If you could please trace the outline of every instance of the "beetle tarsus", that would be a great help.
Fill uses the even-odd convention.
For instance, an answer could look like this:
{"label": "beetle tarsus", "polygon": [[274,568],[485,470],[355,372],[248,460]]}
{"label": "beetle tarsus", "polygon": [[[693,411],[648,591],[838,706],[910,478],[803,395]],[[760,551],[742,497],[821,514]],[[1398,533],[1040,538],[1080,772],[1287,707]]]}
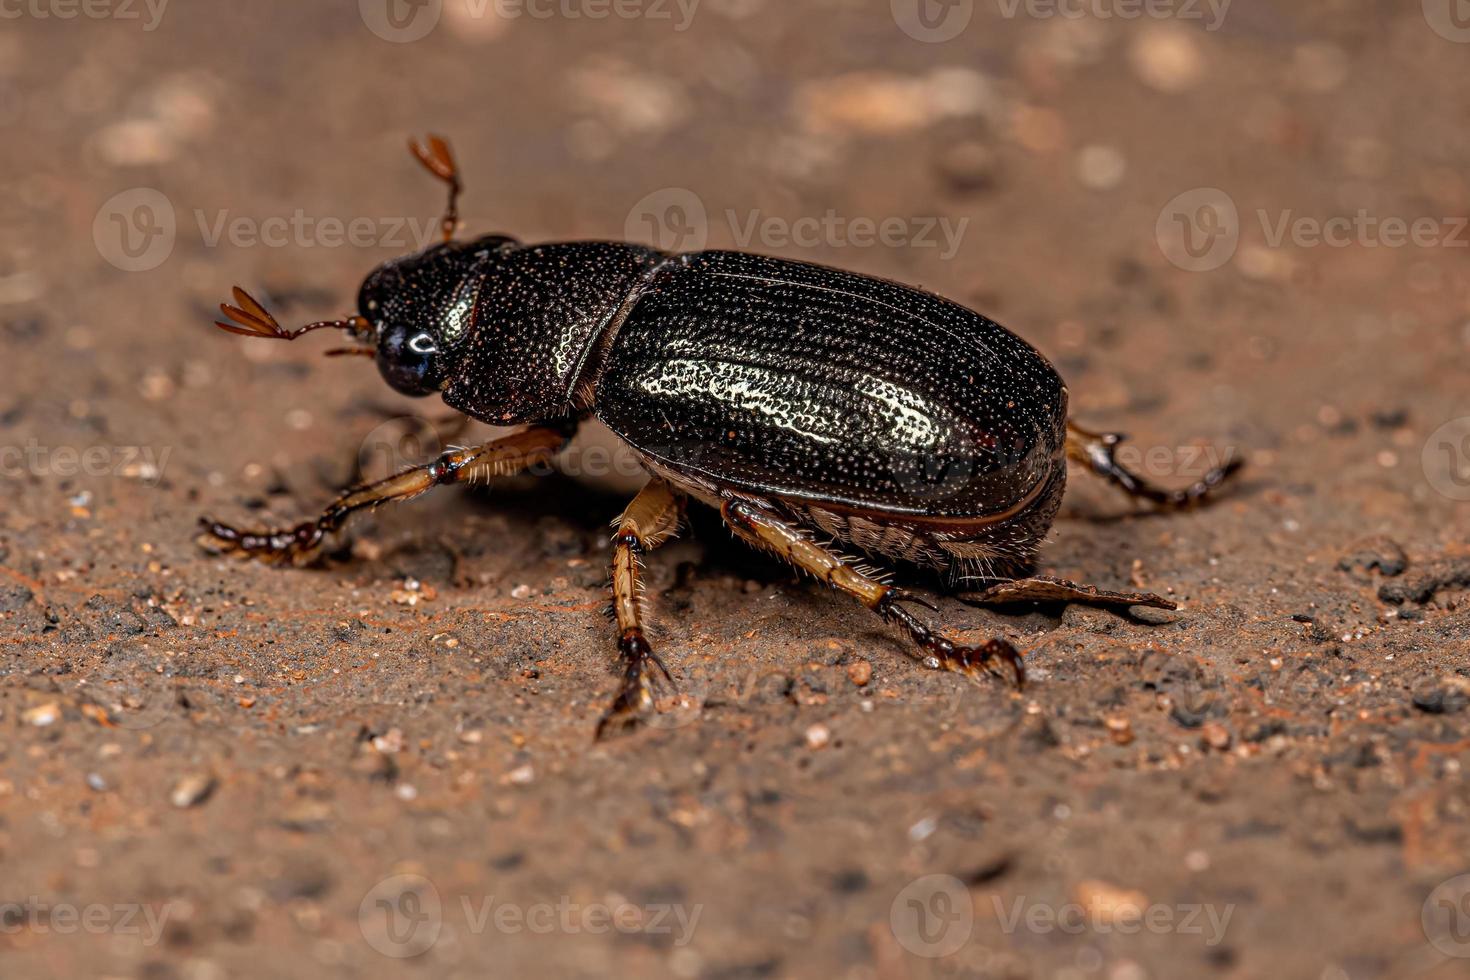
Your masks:
{"label": "beetle tarsus", "polygon": [[672,687],[675,683],[666,666],[653,650],[640,629],[634,629],[621,634],[618,647],[624,663],[621,686],[617,696],[599,721],[595,735],[599,740],[609,735],[633,730],[656,710],[654,692],[659,676]]}
{"label": "beetle tarsus", "polygon": [[1019,689],[1024,686],[1025,676],[1022,656],[1010,642],[1002,638],[993,638],[978,646],[959,645],[938,633],[900,604],[906,601],[916,601],[914,596],[892,589],[880,602],[876,610],[885,620],[899,624],[926,654],[922,661],[930,668],[946,670],[975,677],[982,673],[1001,678],[1009,672]]}
{"label": "beetle tarsus", "polygon": [[1236,456],[1209,470],[1189,486],[1172,490],[1156,486],[1119,463],[1116,457],[1116,449],[1126,438],[1123,434],[1088,430],[1069,421],[1066,442],[1066,450],[1068,457],[1086,466],[1133,497],[1148,501],[1160,507],[1180,509],[1195,506],[1205,501],[1224,483],[1242,468],[1244,461]]}

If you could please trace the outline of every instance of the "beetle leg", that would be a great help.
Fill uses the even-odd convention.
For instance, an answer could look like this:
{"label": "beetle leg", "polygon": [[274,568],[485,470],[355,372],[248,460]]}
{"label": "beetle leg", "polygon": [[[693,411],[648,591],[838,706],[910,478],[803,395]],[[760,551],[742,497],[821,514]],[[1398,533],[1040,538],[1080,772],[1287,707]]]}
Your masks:
{"label": "beetle leg", "polygon": [[611,577],[614,614],[619,632],[619,650],[623,665],[623,674],[619,693],[598,724],[596,737],[601,739],[609,730],[632,728],[640,716],[654,708],[652,668],[670,681],[669,673],[646,639],[643,628],[642,577],[642,555],[662,544],[677,532],[684,499],[661,480],[655,478],[643,487],[616,522]]}
{"label": "beetle leg", "polygon": [[287,529],[244,530],[202,518],[203,531],[196,540],[209,551],[279,563],[306,564],[316,555],[327,536],[339,529],[353,512],[391,501],[410,499],[436,486],[514,474],[551,457],[563,447],[570,436],[564,428],[537,426],[497,439],[478,447],[449,449],[430,463],[405,470],[399,474],[345,492],[318,517]]}
{"label": "beetle leg", "polygon": [[1229,460],[1222,466],[1211,469],[1190,486],[1175,490],[1160,488],[1122,466],[1116,459],[1116,447],[1126,438],[1121,434],[1089,431],[1068,420],[1065,450],[1068,457],[1086,466],[1132,496],[1147,500],[1159,506],[1180,508],[1195,505],[1204,499],[1243,465],[1243,460],[1237,457]]}
{"label": "beetle leg", "polygon": [[1024,670],[1020,653],[1007,640],[995,637],[976,647],[958,645],[934,630],[902,604],[924,602],[920,597],[873,579],[850,565],[838,555],[771,510],[746,499],[727,499],[722,507],[722,517],[735,534],[753,546],[773,553],[836,589],[853,597],[888,621],[898,623],[923,651],[922,662],[931,669],[944,669],[975,676],[982,672],[1003,676],[1006,669],[1012,672],[1018,686],[1024,684]]}
{"label": "beetle leg", "polygon": [[1134,606],[1146,606],[1168,610],[1178,609],[1174,602],[1152,593],[1130,592],[1114,592],[1078,584],[1067,580],[1048,577],[1034,577],[999,583],[979,591],[958,593],[957,598],[974,605],[997,606],[1025,603],[1069,603],[1125,610]]}

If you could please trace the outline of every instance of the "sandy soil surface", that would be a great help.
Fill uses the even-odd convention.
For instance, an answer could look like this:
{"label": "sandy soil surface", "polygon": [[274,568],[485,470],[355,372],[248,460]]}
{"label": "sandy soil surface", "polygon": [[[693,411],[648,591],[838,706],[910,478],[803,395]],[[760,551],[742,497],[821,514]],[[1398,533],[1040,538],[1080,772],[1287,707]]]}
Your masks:
{"label": "sandy soil surface", "polygon": [[[0,972],[6,977],[664,976],[683,977],[1453,977],[1470,971],[1470,713],[1470,548],[1470,305],[1467,301],[1470,36],[1448,3],[1235,0],[1229,7],[1091,2],[1080,19],[1041,3],[851,0],[440,4],[220,3],[26,0],[0,24],[0,352]],[[1243,454],[1249,470],[1213,508],[1153,515],[1077,473],[1041,569],[1105,587],[1157,589],[1184,607],[1158,624],[1075,607],[993,614],[941,598],[943,620],[968,640],[1004,633],[1026,652],[1033,682],[1023,693],[926,672],[870,613],[735,545],[707,512],[649,563],[658,645],[680,685],[655,724],[628,737],[594,743],[595,720],[615,688],[613,632],[604,617],[608,525],[627,495],[570,475],[436,494],[365,518],[320,567],[280,570],[206,556],[191,541],[199,515],[277,524],[309,515],[352,479],[432,447],[435,407],[394,397],[366,361],[321,359],[322,336],[289,346],[230,339],[209,326],[215,304],[243,283],[290,323],[344,312],[368,269],[432,236],[442,196],[403,150],[409,133],[449,134],[466,172],[466,227],[540,240],[632,237],[677,248],[742,247],[920,283],[991,314],[1048,353],[1068,380],[1078,419],[1131,433],[1139,466],[1162,483],[1188,483],[1212,451]],[[605,474],[605,458],[583,450],[568,469]]]}

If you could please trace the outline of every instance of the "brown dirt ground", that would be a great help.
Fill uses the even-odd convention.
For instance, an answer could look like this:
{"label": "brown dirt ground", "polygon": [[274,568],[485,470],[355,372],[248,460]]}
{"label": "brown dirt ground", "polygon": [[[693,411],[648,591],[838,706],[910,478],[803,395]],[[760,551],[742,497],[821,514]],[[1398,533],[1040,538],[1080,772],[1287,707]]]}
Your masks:
{"label": "brown dirt ground", "polygon": [[[886,2],[704,2],[684,32],[659,19],[475,19],[454,7],[422,41],[380,40],[350,3],[176,4],[159,21],[36,16],[65,6],[36,0],[1,32],[0,443],[8,452],[0,487],[0,971],[5,977],[482,976],[1464,977],[1467,913],[1451,879],[1470,870],[1466,504],[1455,499],[1465,445],[1435,430],[1466,413],[1466,260],[1469,47],[1436,34],[1418,4],[1237,1],[1217,32],[1196,22],[1005,16],[987,0],[955,40],[925,44],[899,30]],[[208,327],[212,306],[240,281],[292,320],[340,313],[364,272],[404,246],[338,246],[305,231],[276,246],[206,235],[222,211],[251,225],[280,216],[431,220],[439,194],[401,149],[407,133],[450,134],[467,174],[466,222],[536,240],[623,237],[639,200],[688,187],[707,207],[709,243],[729,247],[748,215],[970,218],[959,250],[759,239],[750,247],[919,283],[988,311],[1052,356],[1068,379],[1079,419],[1130,432],[1162,482],[1187,480],[1196,446],[1245,452],[1248,475],[1214,508],[1153,516],[1077,474],[1042,568],[1114,589],[1144,582],[1185,605],[1162,626],[1077,608],[997,615],[943,600],[943,618],[962,637],[1004,633],[1026,650],[1034,682],[1023,694],[924,671],[870,614],[739,548],[708,518],[650,561],[659,646],[684,691],[652,728],[599,745],[591,730],[613,686],[611,631],[602,618],[606,525],[625,498],[563,477],[432,496],[370,517],[323,567],[287,571],[209,558],[190,541],[198,515],[285,522],[311,512],[350,478],[353,454],[383,418],[426,410],[393,397],[364,363],[319,359],[320,337],[289,348],[229,339]],[[1176,268],[1155,239],[1164,203],[1198,187],[1223,189],[1240,209],[1239,250],[1212,272]],[[1431,219],[1450,241],[1386,248],[1359,229],[1341,247],[1268,238],[1275,220],[1357,215]],[[173,247],[155,268],[129,272],[106,201],[131,187],[161,192],[175,213]]]}

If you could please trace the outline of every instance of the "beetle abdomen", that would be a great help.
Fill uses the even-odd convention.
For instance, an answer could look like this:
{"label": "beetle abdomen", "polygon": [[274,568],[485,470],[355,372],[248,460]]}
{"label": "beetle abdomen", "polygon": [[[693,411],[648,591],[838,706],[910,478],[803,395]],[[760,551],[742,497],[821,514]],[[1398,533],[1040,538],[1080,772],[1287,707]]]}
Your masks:
{"label": "beetle abdomen", "polygon": [[1052,367],[1032,348],[988,318],[939,297],[885,281],[818,266],[732,252],[704,252],[669,260],[652,276],[614,341],[595,399],[594,412],[662,471],[699,483],[883,524],[995,525],[1037,502],[1061,470],[1067,391]]}

